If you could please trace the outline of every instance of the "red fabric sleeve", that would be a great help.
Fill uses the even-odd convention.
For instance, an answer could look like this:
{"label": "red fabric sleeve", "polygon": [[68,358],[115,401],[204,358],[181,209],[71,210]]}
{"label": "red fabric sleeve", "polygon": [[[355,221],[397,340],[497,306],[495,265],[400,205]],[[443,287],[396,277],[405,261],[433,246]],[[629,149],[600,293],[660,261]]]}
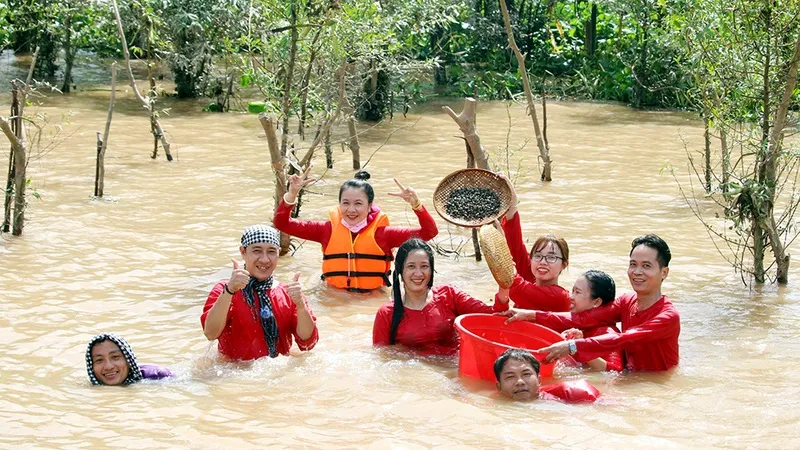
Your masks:
{"label": "red fabric sleeve", "polygon": [[572,403],[595,402],[600,396],[600,392],[591,384],[587,381],[582,379],[578,380],[567,381],[551,385],[544,386],[540,388],[540,393],[550,394],[567,403]]}
{"label": "red fabric sleeve", "polygon": [[[606,334],[596,337],[575,341],[578,352],[584,351],[596,353],[608,352],[642,344],[656,343],[664,339],[674,337],[679,333],[680,325],[679,315],[672,309],[666,309],[651,319],[637,326],[629,328],[618,334]],[[586,311],[590,312],[602,308]],[[537,322],[539,315],[537,312]]]}
{"label": "red fabric sleeve", "polygon": [[602,306],[578,313],[554,313],[543,311],[536,311],[536,323],[552,329],[557,332],[561,332],[570,328],[587,329],[605,325],[614,326],[621,318],[621,310],[619,301],[618,299],[608,305]]}
{"label": "red fabric sleeve", "polygon": [[478,313],[491,314],[493,311],[493,307],[480,300],[475,298],[455,287],[451,286],[444,286],[448,290],[447,294],[452,298],[455,309],[455,315],[457,316],[465,314]]}
{"label": "red fabric sleeve", "polygon": [[398,247],[410,238],[419,238],[425,241],[432,239],[438,234],[438,228],[433,218],[423,205],[419,210],[413,210],[419,221],[421,227],[412,227],[388,226],[377,229],[375,233],[375,239],[379,246],[390,254],[391,250]]}
{"label": "red fabric sleeve", "polygon": [[390,345],[390,331],[393,312],[393,303],[387,303],[380,307],[376,314],[373,327],[373,345],[377,346]]}
{"label": "red fabric sleeve", "polygon": [[523,239],[519,214],[518,211],[510,221],[504,217],[502,221],[502,225],[506,239],[508,245],[517,271],[526,281],[535,282],[535,278],[532,272],[531,265],[530,256]]}
{"label": "red fabric sleeve", "polygon": [[[569,293],[562,287],[558,285],[544,286],[540,286],[532,282],[526,280],[519,274],[517,274],[510,288],[509,295],[517,308],[537,310],[562,312],[569,310],[570,302]],[[498,302],[497,297],[494,302]]]}
{"label": "red fabric sleeve", "polygon": [[311,336],[305,340],[301,339],[297,333],[298,314],[297,307],[291,300],[291,297],[289,300],[292,306],[292,333],[299,349],[303,351],[311,350],[316,344],[319,338],[318,332],[318,328],[316,324],[316,318],[307,301],[307,299],[303,294],[303,302],[305,303],[305,307],[314,322],[314,328]]}
{"label": "red fabric sleeve", "polygon": [[330,221],[322,221],[302,220],[291,218],[291,213],[293,206],[288,204],[282,199],[275,211],[273,218],[273,224],[275,228],[298,238],[321,243],[323,248],[327,246],[332,233],[332,227]]}
{"label": "red fabric sleeve", "polygon": [[[623,358],[621,350],[615,350],[608,353],[597,353],[585,351],[577,354],[573,356],[574,359],[582,363],[587,363],[592,360],[598,358],[602,358],[606,363],[606,371],[616,371],[620,372],[624,369],[623,362]],[[584,337],[589,338],[601,336],[605,334],[615,334],[620,332],[614,327],[601,327],[589,330],[584,330]]]}
{"label": "red fabric sleeve", "polygon": [[[216,302],[223,291],[226,284],[228,280],[224,280],[217,283],[212,289],[208,296],[203,308],[203,311],[200,318],[201,324],[201,328],[205,329],[204,328],[206,319],[208,314],[210,310]],[[230,320],[230,314],[228,314],[226,325]],[[231,300],[231,306],[233,303]]]}

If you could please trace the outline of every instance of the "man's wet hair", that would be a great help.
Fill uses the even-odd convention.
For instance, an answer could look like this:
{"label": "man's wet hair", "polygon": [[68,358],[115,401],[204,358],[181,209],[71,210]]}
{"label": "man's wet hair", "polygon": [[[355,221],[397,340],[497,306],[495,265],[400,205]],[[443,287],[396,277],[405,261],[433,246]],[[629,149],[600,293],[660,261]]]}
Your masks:
{"label": "man's wet hair", "polygon": [[494,371],[497,381],[500,381],[502,370],[509,359],[511,359],[527,363],[532,367],[537,375],[538,376],[540,372],[540,363],[531,353],[522,349],[514,348],[507,350],[497,358],[494,364]]}
{"label": "man's wet hair", "polygon": [[651,233],[635,238],[632,242],[630,255],[634,249],[640,245],[646,246],[656,250],[658,263],[662,267],[668,267],[671,257],[671,252],[666,242],[657,235]]}

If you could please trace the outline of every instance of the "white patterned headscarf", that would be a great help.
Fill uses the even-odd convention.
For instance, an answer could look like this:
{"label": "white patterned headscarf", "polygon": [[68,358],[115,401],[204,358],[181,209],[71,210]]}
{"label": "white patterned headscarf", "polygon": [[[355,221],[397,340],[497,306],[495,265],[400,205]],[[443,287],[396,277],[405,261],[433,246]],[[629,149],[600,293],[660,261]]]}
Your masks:
{"label": "white patterned headscarf", "polygon": [[89,343],[86,350],[86,365],[89,378],[93,385],[102,385],[103,383],[97,379],[94,373],[92,357],[91,353],[94,345],[109,340],[115,343],[119,348],[125,358],[129,368],[128,375],[122,384],[125,385],[134,383],[140,381],[143,377],[136,360],[135,354],[125,339],[114,334],[108,333],[102,333],[93,337]]}
{"label": "white patterned headscarf", "polygon": [[244,232],[241,238],[241,245],[244,247],[259,243],[268,243],[280,248],[280,234],[275,228],[265,225],[254,225],[247,228]]}

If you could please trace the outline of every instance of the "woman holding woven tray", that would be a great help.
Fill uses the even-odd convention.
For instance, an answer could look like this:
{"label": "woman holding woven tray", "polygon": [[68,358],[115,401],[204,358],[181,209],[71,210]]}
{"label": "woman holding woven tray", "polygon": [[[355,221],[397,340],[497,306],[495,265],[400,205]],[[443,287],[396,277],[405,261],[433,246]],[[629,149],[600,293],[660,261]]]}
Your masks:
{"label": "woman holding woven tray", "polygon": [[454,323],[456,316],[472,313],[489,313],[508,310],[508,303],[496,303],[493,307],[450,285],[433,286],[434,256],[431,247],[421,239],[410,239],[401,245],[397,251],[393,281],[392,300],[381,306],[376,315],[373,330],[373,345],[380,346],[400,344],[423,354],[451,355],[457,352],[458,342]]}
{"label": "woman holding woven tray", "polygon": [[388,194],[401,198],[411,206],[420,223],[418,228],[390,226],[388,217],[373,204],[374,190],[367,181],[371,175],[365,171],[360,171],[351,179],[342,184],[339,191],[339,205],[330,210],[330,220],[324,221],[298,220],[290,216],[300,190],[315,180],[308,177],[309,169],[301,175],[294,175],[290,178],[288,190],[274,214],[273,224],[279,230],[300,238],[321,243],[323,252],[322,277],[330,286],[356,292],[367,292],[390,285],[389,278],[391,272],[392,250],[410,238],[431,239],[439,233],[434,220],[422,204],[413,188],[403,186],[394,179],[401,192]]}
{"label": "woman holding woven tray", "polygon": [[570,311],[570,293],[558,284],[560,274],[569,264],[569,247],[564,239],[550,234],[538,237],[529,253],[524,243],[519,215],[517,208],[517,197],[512,183],[502,174],[511,188],[511,205],[502,222],[502,227],[516,268],[517,274],[511,287],[507,289],[500,288],[496,296],[496,302],[507,302],[510,297],[518,308],[560,312]]}

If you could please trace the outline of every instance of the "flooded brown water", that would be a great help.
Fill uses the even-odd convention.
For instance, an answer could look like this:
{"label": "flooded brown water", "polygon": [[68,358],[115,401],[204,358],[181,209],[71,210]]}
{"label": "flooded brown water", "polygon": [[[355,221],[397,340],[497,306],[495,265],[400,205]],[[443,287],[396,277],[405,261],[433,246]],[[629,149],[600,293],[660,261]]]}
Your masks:
{"label": "flooded brown water", "polygon": [[[360,296],[333,292],[320,283],[320,245],[305,242],[294,255],[282,258],[277,276],[284,281],[300,270],[320,329],[320,343],[309,353],[237,366],[215,362],[215,347],[204,338],[198,318],[212,283],[228,275],[242,229],[251,224],[271,221],[273,183],[263,131],[254,115],[199,113],[199,103],[163,103],[174,108],[164,121],[177,161],[151,160],[148,123],[130,94],[119,92],[106,167],[106,200],[92,200],[95,132],[103,127],[108,91],[101,89],[46,100],[51,117],[70,110],[69,140],[29,166],[33,186],[43,199],[31,201],[24,237],[0,236],[2,311],[0,315],[0,422],[4,423],[0,446],[10,448],[93,448],[119,446],[144,448],[387,447],[422,448],[430,447],[677,448],[800,448],[798,359],[800,349],[800,270],[790,272],[794,287],[750,290],[733,274],[684,203],[671,176],[659,172],[669,162],[684,168],[683,134],[699,146],[700,128],[692,116],[678,113],[640,112],[612,104],[550,103],[549,134],[554,162],[552,184],[538,182],[534,142],[508,161],[513,166],[520,158],[529,175],[518,182],[525,236],[530,239],[545,231],[563,235],[571,245],[572,265],[560,281],[567,288],[582,271],[596,267],[612,273],[621,291],[628,291],[627,254],[632,237],[655,231],[669,242],[674,256],[665,288],[682,315],[681,364],[673,373],[615,375],[561,371],[561,378],[587,377],[604,395],[600,404],[576,406],[547,402],[512,404],[495,398],[492,386],[461,382],[454,359],[426,359],[373,350],[370,343],[374,314],[387,295]],[[392,176],[415,188],[428,206],[437,181],[465,164],[464,144],[454,123],[432,102],[362,135],[364,160],[395,128],[417,124],[396,132],[370,163],[378,203],[398,225],[414,217],[400,200],[385,195],[395,189]],[[103,330],[126,336],[141,363],[168,365],[177,375],[176,379],[121,388],[90,388],[82,356],[90,336]],[[483,262],[437,258],[436,283],[452,283],[481,298],[489,299],[497,287]],[[336,165],[306,198],[301,217],[321,219],[335,202],[337,186],[351,175],[348,153],[336,148]],[[478,128],[488,150],[505,146],[508,119],[502,102],[479,104]],[[533,133],[522,107],[513,106],[512,149]],[[438,219],[442,246],[465,234]],[[324,159],[319,154],[315,174],[323,173]],[[460,111],[460,99],[449,103]]]}

